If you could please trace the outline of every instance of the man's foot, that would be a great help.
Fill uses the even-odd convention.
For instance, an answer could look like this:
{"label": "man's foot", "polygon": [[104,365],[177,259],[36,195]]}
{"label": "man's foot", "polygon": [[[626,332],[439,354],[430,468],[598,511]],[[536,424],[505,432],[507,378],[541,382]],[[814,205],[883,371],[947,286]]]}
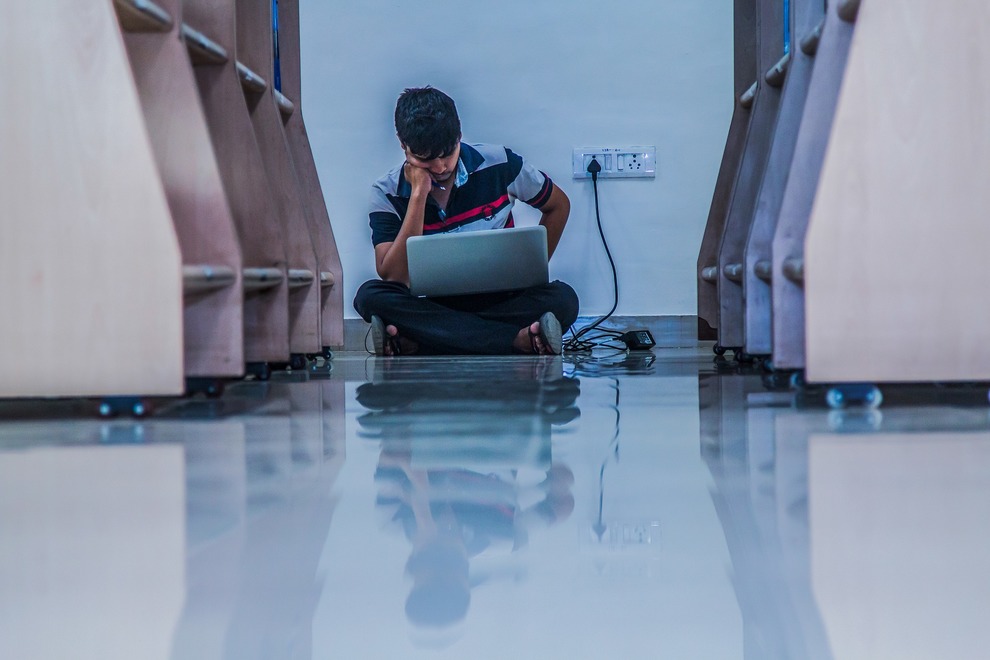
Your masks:
{"label": "man's foot", "polygon": [[373,316],[371,320],[371,331],[375,355],[380,357],[385,356],[393,356],[415,354],[418,350],[418,345],[413,341],[400,337],[396,326],[385,323],[380,317]]}
{"label": "man's foot", "polygon": [[560,324],[554,314],[547,312],[541,316],[539,320],[520,330],[513,344],[514,348],[521,353],[543,355],[560,355],[562,346],[562,334]]}

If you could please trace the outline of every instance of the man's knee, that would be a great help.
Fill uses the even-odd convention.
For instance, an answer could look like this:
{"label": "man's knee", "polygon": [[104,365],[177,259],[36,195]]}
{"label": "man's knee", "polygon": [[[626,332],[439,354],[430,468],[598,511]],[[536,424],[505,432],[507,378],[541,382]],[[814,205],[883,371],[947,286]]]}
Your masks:
{"label": "man's knee", "polygon": [[579,310],[579,300],[577,294],[571,286],[561,281],[554,281],[552,285],[554,292],[554,301],[555,313],[562,327],[566,328],[570,326],[576,321]]}
{"label": "man's knee", "polygon": [[399,294],[408,294],[408,288],[398,282],[390,282],[376,279],[368,281],[361,285],[355,295],[353,303],[354,308],[365,321],[370,321],[371,316],[380,314],[384,296]]}

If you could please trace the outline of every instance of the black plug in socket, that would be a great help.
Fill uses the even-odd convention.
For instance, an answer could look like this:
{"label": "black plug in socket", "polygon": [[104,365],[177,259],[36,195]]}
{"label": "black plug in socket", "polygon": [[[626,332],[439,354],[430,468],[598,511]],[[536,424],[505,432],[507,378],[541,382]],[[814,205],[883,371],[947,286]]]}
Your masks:
{"label": "black plug in socket", "polygon": [[619,338],[627,347],[629,351],[642,350],[650,350],[656,345],[653,337],[649,330],[641,329],[624,333]]}

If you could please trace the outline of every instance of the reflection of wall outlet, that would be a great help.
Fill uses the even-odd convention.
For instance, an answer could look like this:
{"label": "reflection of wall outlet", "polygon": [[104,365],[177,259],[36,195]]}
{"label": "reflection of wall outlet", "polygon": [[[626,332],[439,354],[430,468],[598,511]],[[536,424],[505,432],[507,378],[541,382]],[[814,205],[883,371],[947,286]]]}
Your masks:
{"label": "reflection of wall outlet", "polygon": [[616,549],[628,548],[638,546],[651,546],[659,543],[660,537],[660,522],[625,522],[595,523],[588,530],[588,537],[591,545],[607,546]]}
{"label": "reflection of wall outlet", "polygon": [[656,178],[656,146],[631,146],[629,147],[578,147],[573,149],[572,158],[573,178],[590,178],[590,174],[587,170],[589,165],[594,158],[602,168],[598,175],[599,178]]}

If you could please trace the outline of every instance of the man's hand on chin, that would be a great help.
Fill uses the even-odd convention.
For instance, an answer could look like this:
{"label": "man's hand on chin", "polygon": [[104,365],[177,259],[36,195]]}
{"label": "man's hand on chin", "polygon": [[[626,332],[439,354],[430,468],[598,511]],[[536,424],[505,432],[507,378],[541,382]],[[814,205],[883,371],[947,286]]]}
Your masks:
{"label": "man's hand on chin", "polygon": [[407,182],[411,185],[412,189],[413,195],[422,195],[424,197],[430,193],[433,184],[431,176],[428,170],[414,165],[406,161],[404,168],[404,175]]}

